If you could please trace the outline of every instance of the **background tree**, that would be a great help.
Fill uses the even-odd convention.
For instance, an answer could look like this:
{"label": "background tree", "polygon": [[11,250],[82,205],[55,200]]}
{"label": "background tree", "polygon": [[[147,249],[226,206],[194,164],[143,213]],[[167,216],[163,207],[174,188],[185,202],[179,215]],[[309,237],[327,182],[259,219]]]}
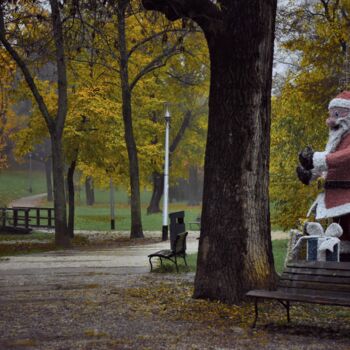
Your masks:
{"label": "background tree", "polygon": [[0,169],[6,167],[7,161],[6,149],[8,145],[8,136],[10,129],[10,122],[13,112],[10,107],[12,102],[11,100],[10,93],[14,81],[15,73],[15,64],[8,63],[10,59],[8,53],[2,48],[0,48]]}
{"label": "background tree", "polygon": [[[161,95],[163,100],[167,100],[172,113],[171,126],[171,131],[172,138],[169,149],[170,153],[170,161],[171,183],[175,183],[178,178],[187,178],[188,174],[189,168],[203,165],[203,160],[207,123],[207,111],[208,91],[209,73],[208,54],[207,49],[203,35],[198,28],[194,28],[184,39],[183,44],[183,52],[172,59],[166,70],[161,72],[158,76],[159,86],[157,93]],[[160,202],[163,192],[163,184],[164,178],[162,165],[161,169],[154,168],[152,175],[153,184],[152,195],[147,211],[148,214],[160,212]],[[163,135],[155,135],[154,143],[165,141]],[[189,185],[189,192],[200,192],[195,186]],[[163,116],[155,121],[164,124]],[[158,112],[163,115],[163,111]],[[204,119],[204,124],[200,121]]]}
{"label": "background tree", "polygon": [[[32,3],[17,1],[12,4],[2,2],[0,6],[0,41],[20,69],[40,111],[50,135],[52,152],[53,179],[54,185],[55,231],[55,244],[65,247],[71,245],[67,227],[64,174],[64,163],[62,145],[62,138],[67,110],[67,83],[62,20],[58,0],[49,0],[50,12],[48,12],[42,2]],[[49,38],[50,34],[53,39],[55,61],[57,69],[57,100],[56,109],[50,111],[34,78],[27,58],[30,52],[29,60],[34,56],[33,49],[42,50],[45,43],[50,42]],[[37,35],[44,35],[38,39]],[[17,49],[13,48],[15,42]],[[42,30],[45,22],[45,30]],[[23,44],[22,48],[19,43]]]}
{"label": "background tree", "polygon": [[232,303],[241,301],[247,289],[259,287],[270,287],[275,279],[270,233],[268,190],[268,176],[270,129],[270,99],[274,29],[276,1],[248,0],[232,1],[228,0],[206,1],[142,0],[146,9],[161,11],[171,20],[189,18],[195,21],[202,29],[207,40],[210,55],[211,71],[208,134],[205,161],[205,168],[202,221],[194,296],[198,297],[216,299]]}

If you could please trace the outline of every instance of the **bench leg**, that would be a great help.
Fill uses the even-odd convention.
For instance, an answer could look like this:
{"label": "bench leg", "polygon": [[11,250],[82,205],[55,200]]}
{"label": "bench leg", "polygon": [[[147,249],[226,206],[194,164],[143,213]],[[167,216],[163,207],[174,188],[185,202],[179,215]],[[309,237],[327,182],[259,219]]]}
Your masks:
{"label": "bench leg", "polygon": [[255,298],[254,303],[255,316],[254,321],[252,325],[252,328],[255,328],[256,326],[256,325],[258,318],[258,298]]}
{"label": "bench leg", "polygon": [[149,261],[151,269],[151,273],[152,272],[153,266],[152,265],[151,258],[150,256]]}
{"label": "bench leg", "polygon": [[177,258],[175,254],[175,261],[174,261],[176,266],[177,274],[179,271],[178,265],[177,262]]}
{"label": "bench leg", "polygon": [[186,255],[184,254],[183,258],[185,263],[185,266],[188,266],[186,259]]}
{"label": "bench leg", "polygon": [[281,300],[278,300],[280,303],[281,304],[284,306],[287,312],[287,321],[289,324],[290,320],[290,302],[288,301],[285,302]]}

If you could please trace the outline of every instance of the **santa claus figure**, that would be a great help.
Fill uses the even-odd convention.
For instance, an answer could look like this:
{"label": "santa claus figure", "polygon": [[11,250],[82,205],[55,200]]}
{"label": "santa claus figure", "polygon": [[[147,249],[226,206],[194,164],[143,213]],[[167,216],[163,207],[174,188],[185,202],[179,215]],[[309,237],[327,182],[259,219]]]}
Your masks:
{"label": "santa claus figure", "polygon": [[[334,98],[329,104],[329,116],[326,122],[329,129],[329,138],[325,150],[321,152],[314,152],[311,147],[306,147],[299,155],[300,164],[297,169],[297,174],[301,182],[307,185],[312,181],[322,177],[325,179],[324,192],[319,194],[309,211],[308,215],[314,210],[316,214],[316,220],[329,218],[333,218],[333,221],[339,223],[343,230],[342,241],[350,241],[350,91],[344,91]],[[350,246],[350,242],[343,244],[345,253],[345,246]]]}

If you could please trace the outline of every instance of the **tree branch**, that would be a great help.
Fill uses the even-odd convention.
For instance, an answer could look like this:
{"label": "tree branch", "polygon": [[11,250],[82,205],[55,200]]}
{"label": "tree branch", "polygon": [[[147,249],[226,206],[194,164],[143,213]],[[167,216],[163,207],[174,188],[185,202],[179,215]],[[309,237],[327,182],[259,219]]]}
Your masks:
{"label": "tree branch", "polygon": [[182,139],[186,130],[188,127],[189,126],[192,115],[191,111],[187,110],[189,111],[186,111],[182,122],[180,127],[172,143],[169,148],[170,155],[171,154],[176,150],[176,149],[178,145]]}
{"label": "tree branch", "polygon": [[142,0],[142,3],[146,10],[152,10],[162,12],[169,20],[174,21],[181,18],[189,18],[195,21],[204,31],[209,29],[217,21],[221,21],[222,17],[222,13],[219,7],[210,0]]}
{"label": "tree branch", "polygon": [[157,33],[156,33],[153,35],[147,37],[143,40],[134,45],[129,51],[128,56],[128,58],[138,49],[142,46],[151,41],[162,36],[167,33],[174,33],[178,32],[181,33],[185,33],[188,31],[184,29],[166,29],[162,31]]}
{"label": "tree branch", "polygon": [[26,81],[34,97],[34,98],[38,105],[39,109],[43,116],[47,125],[49,130],[53,130],[55,126],[54,125],[54,121],[51,116],[45,103],[41,95],[27,66],[24,61],[17,52],[8,41],[6,38],[5,29],[3,8],[0,4],[0,40],[3,45],[8,52],[21,70]]}
{"label": "tree branch", "polygon": [[140,79],[147,74],[153,71],[166,65],[167,61],[173,56],[181,52],[178,47],[176,43],[171,49],[165,51],[154,59],[141,70],[136,76],[130,84],[130,91],[132,91],[135,86]]}

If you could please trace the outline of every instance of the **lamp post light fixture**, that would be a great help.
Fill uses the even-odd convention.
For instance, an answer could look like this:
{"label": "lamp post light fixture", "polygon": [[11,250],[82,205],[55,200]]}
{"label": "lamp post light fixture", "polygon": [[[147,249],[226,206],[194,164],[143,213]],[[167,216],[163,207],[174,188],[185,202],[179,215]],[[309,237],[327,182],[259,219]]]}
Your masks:
{"label": "lamp post light fixture", "polygon": [[165,132],[165,151],[164,174],[164,181],[163,204],[163,217],[162,236],[162,240],[164,241],[168,239],[168,204],[169,200],[168,200],[169,178],[169,140],[170,118],[170,113],[168,109],[168,107],[166,107],[165,116],[165,121],[166,125]]}

